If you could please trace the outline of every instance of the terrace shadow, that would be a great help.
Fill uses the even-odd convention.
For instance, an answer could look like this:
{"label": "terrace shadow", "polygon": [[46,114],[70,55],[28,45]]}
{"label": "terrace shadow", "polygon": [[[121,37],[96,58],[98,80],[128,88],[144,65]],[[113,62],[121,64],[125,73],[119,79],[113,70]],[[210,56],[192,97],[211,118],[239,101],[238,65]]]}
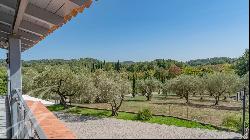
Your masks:
{"label": "terrace shadow", "polygon": [[91,120],[99,120],[103,118],[97,117],[95,117],[87,115],[78,115],[67,113],[58,112],[54,112],[55,116],[61,120],[65,121],[66,122],[85,122]]}

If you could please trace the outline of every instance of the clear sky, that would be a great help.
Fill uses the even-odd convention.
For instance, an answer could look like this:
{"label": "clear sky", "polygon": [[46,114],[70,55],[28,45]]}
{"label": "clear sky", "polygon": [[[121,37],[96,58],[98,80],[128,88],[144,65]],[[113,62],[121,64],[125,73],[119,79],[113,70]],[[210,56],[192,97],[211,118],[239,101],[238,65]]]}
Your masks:
{"label": "clear sky", "polygon": [[[152,60],[157,58],[174,59],[184,61],[192,59],[213,57],[218,56],[235,57],[239,57],[249,45],[249,0],[100,0],[93,4],[90,8],[85,10],[84,13],[79,15],[61,28],[49,36],[34,47],[23,53],[22,59],[26,60],[59,58],[64,59],[92,57],[103,60],[114,61],[118,60],[123,61],[127,60],[138,61]],[[5,52],[0,50],[0,58],[5,58]]]}

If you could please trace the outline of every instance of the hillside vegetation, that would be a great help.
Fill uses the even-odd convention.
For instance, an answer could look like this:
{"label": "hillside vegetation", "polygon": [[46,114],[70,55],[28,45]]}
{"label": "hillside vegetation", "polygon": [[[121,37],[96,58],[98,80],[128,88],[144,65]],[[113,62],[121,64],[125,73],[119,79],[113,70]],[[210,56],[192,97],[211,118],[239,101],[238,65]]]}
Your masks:
{"label": "hillside vegetation", "polygon": [[[222,57],[207,59],[194,60],[187,62],[183,62],[167,59],[159,59],[149,62],[133,62],[129,61],[121,62],[108,62],[90,58],[66,60],[59,59],[49,60],[41,60],[23,61],[23,93],[39,97],[44,99],[59,100],[61,105],[67,108],[69,103],[71,103],[94,106],[102,105],[111,109],[111,116],[119,116],[119,109],[132,110],[128,103],[130,99],[129,96],[135,99],[142,96],[145,100],[134,100],[132,106],[135,108],[140,108],[140,106],[151,107],[152,104],[161,104],[161,106],[152,106],[160,109],[169,107],[165,105],[178,105],[177,110],[184,111],[178,106],[188,106],[195,110],[194,108],[201,108],[193,112],[197,115],[204,109],[208,108],[212,110],[209,115],[213,115],[218,119],[208,123],[220,125],[227,116],[221,117],[217,117],[224,110],[235,111],[236,107],[240,111],[239,105],[230,98],[245,87],[249,90],[249,50],[247,50],[240,58],[233,59]],[[2,60],[0,71],[0,90],[1,94],[6,93],[6,89],[7,79],[6,75],[5,61]],[[163,102],[155,102],[156,94],[160,95]],[[196,115],[191,119],[196,119],[207,122],[206,119],[200,119]],[[168,97],[174,98],[176,102],[169,102]],[[177,113],[171,113],[180,118],[181,115]],[[154,111],[155,114],[165,112],[159,111]],[[231,111],[228,115],[233,114]],[[239,115],[239,112],[234,113]],[[137,112],[140,110],[134,110]]]}

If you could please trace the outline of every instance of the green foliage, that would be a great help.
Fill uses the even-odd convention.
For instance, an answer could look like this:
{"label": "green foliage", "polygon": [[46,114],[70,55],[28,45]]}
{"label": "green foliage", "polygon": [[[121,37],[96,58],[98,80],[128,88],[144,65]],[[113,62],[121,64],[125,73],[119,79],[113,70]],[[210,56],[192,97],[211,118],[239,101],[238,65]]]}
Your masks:
{"label": "green foliage", "polygon": [[136,85],[136,79],[135,74],[133,74],[132,83],[132,95],[134,98],[137,92]]}
{"label": "green foliage", "polygon": [[77,94],[80,92],[79,88],[78,75],[77,75],[72,71],[68,65],[62,65],[58,66],[50,66],[45,68],[46,70],[39,74],[35,79],[35,87],[42,90],[39,90],[39,94],[42,92],[40,91],[44,92],[44,97],[51,98],[57,96],[61,97],[60,98],[60,103],[64,105],[65,107],[67,106],[66,102],[68,98]]}
{"label": "green foliage", "polygon": [[161,67],[162,68],[156,68],[155,72],[154,77],[163,83],[164,83],[166,79],[168,76],[168,71],[165,69]]}
{"label": "green foliage", "polygon": [[148,102],[149,101],[152,99],[153,93],[154,92],[158,90],[158,88],[159,90],[161,86],[161,82],[154,78],[147,78],[149,79],[139,81],[137,86],[138,86],[140,93],[144,96],[146,96]]}
{"label": "green foliage", "polygon": [[119,72],[111,71],[107,72],[100,69],[95,70],[95,72],[77,70],[74,72],[69,65],[60,65],[56,66],[47,66],[44,71],[38,74],[37,72],[31,69],[24,70],[24,87],[25,91],[31,91],[30,93],[35,96],[40,96],[41,94],[43,98],[48,99],[59,99],[61,104],[66,107],[68,100],[73,101],[79,103],[108,103],[111,105],[114,115],[116,115],[124,100],[124,96],[131,93],[131,83],[127,79],[128,75],[123,72],[117,73]]}
{"label": "green foliage", "polygon": [[99,89],[96,88],[94,84],[94,79],[92,78],[92,74],[82,72],[84,73],[78,73],[77,77],[78,85],[77,83],[77,88],[78,92],[72,98],[73,102],[80,103],[95,103],[96,101],[96,99],[99,93]]}
{"label": "green foliage", "polygon": [[119,59],[118,61],[115,65],[115,70],[119,72],[121,70],[120,66],[121,68],[120,64]]}
{"label": "green foliage", "polygon": [[6,68],[2,67],[0,67],[0,95],[3,95],[7,93],[7,73]]}
{"label": "green foliage", "polygon": [[[242,116],[240,115],[230,115],[223,119],[222,126],[226,127],[230,129],[235,130],[239,132],[243,131],[242,130],[242,125],[243,121],[242,120]],[[246,126],[249,127],[249,118],[250,117],[246,116]]]}
{"label": "green foliage", "polygon": [[206,75],[207,74],[215,72],[211,69],[212,68],[201,66],[203,67],[192,67],[188,66],[190,67],[185,67],[183,71],[183,74],[188,75],[198,76],[202,77]]}
{"label": "green foliage", "polygon": [[35,79],[39,74],[37,70],[32,68],[28,68],[24,67],[22,71],[23,73],[22,80],[23,84],[22,85],[22,90],[24,94],[30,94],[28,93],[33,91],[32,90],[36,87],[34,86],[35,82],[34,84],[35,80],[34,82]]}
{"label": "green foliage", "polygon": [[186,103],[189,103],[189,97],[191,94],[195,94],[199,92],[203,91],[201,84],[202,84],[201,80],[202,79],[196,76],[186,75],[181,75],[176,78],[166,81],[166,82],[163,87],[163,92],[166,96],[169,93],[175,93],[177,95],[186,99]]}
{"label": "green foliage", "polygon": [[63,111],[65,109],[64,106],[60,105],[50,105],[52,106],[47,106],[47,108],[51,111],[55,112],[59,111]]}
{"label": "green foliage", "polygon": [[246,49],[245,53],[237,60],[235,65],[236,73],[240,76],[242,76],[248,73],[246,72],[249,72],[249,49]]}
{"label": "green foliage", "polygon": [[200,59],[195,60],[191,60],[187,62],[190,66],[199,66],[203,65],[201,66],[208,65],[213,65],[224,64],[228,63],[231,64],[236,60],[231,58],[225,57],[213,57],[215,58]]}
{"label": "green foliage", "polygon": [[100,70],[93,74],[93,80],[95,87],[99,89],[100,92],[98,96],[100,102],[107,102],[114,99],[113,96],[113,95],[118,96],[123,96],[131,93],[131,83],[124,77],[127,77],[125,73],[118,73],[113,71],[107,72]]}
{"label": "green foliage", "polygon": [[152,112],[148,109],[144,109],[140,111],[139,111],[137,115],[137,120],[145,121],[149,121],[152,117]]}
{"label": "green foliage", "polygon": [[247,89],[247,93],[249,94],[249,72],[246,72],[248,73],[244,75],[241,80],[242,83],[241,84],[243,87],[242,88],[246,87],[245,88]]}
{"label": "green foliage", "polygon": [[215,99],[215,105],[218,105],[219,101],[221,96],[225,96],[225,97],[235,93],[240,90],[240,81],[239,77],[235,74],[217,73],[219,72],[211,74],[210,74],[206,76],[205,80],[206,86],[205,84],[206,91],[208,91],[212,97],[213,96]]}

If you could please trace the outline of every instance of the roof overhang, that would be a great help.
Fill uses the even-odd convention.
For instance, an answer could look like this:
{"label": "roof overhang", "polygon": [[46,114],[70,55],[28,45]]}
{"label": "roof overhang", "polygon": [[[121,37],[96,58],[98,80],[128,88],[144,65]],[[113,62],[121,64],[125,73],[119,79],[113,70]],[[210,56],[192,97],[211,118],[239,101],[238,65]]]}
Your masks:
{"label": "roof overhang", "polygon": [[47,36],[57,29],[61,27],[69,21],[79,13],[83,12],[85,8],[89,8],[92,3],[92,0],[0,0],[0,48],[7,49],[8,47],[8,35],[16,35],[20,36],[22,44],[22,52],[32,47],[42,40]]}

